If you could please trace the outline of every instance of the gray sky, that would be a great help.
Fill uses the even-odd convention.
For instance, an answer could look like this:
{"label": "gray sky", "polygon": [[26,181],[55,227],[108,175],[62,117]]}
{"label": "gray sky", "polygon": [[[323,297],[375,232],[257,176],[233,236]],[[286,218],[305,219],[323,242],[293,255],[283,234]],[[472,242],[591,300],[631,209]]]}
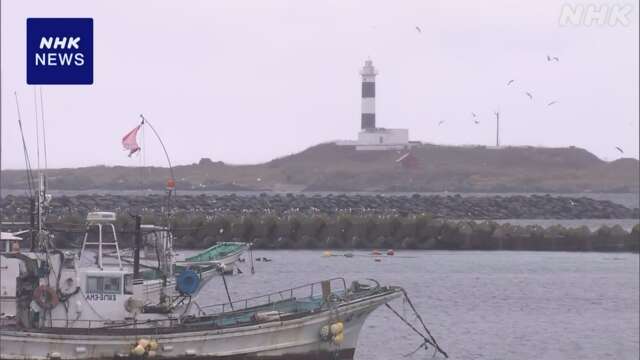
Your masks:
{"label": "gray sky", "polygon": [[[138,123],[140,112],[150,119],[163,137],[175,164],[190,164],[205,156],[230,163],[258,163],[301,150],[317,143],[339,139],[355,139],[360,125],[360,77],[358,71],[369,56],[379,71],[377,82],[377,126],[410,128],[410,139],[442,144],[493,144],[495,140],[494,110],[501,110],[502,140],[504,145],[581,146],[610,161],[620,157],[615,146],[623,148],[627,157],[639,157],[638,68],[638,2],[596,1],[595,5],[629,4],[633,7],[627,25],[559,25],[563,4],[591,4],[586,2],[542,0],[534,1],[175,1],[46,1],[2,0],[2,152],[4,168],[24,168],[13,94],[17,90],[35,168],[35,141],[33,88],[26,85],[25,42],[27,17],[94,17],[94,86],[44,86],[49,166],[140,165],[141,158],[128,159],[120,144],[121,137]],[[146,163],[165,165],[161,150],[148,131],[146,135]],[[547,54],[560,57],[560,62],[546,62]],[[470,112],[476,112],[481,123],[474,126]],[[505,85],[511,78],[516,80],[510,88]],[[559,102],[549,108],[546,104],[555,99]],[[523,92],[533,93],[533,103]]]}

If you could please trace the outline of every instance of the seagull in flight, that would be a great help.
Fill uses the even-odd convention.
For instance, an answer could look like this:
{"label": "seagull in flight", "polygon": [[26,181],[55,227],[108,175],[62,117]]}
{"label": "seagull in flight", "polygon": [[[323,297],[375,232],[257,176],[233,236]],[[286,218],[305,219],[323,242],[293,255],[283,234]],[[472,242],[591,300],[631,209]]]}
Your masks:
{"label": "seagull in flight", "polygon": [[477,116],[477,114],[473,112],[471,113],[472,117],[476,118]]}
{"label": "seagull in flight", "polygon": [[557,103],[558,102],[554,100],[554,101],[549,102],[547,105],[547,106],[551,106]]}
{"label": "seagull in flight", "polygon": [[551,55],[547,55],[547,61],[549,62],[554,61],[559,62],[559,57],[554,56],[554,57],[549,56]]}
{"label": "seagull in flight", "polygon": [[419,26],[415,26],[415,30],[416,29],[418,33],[422,33],[422,31],[420,27]]}
{"label": "seagull in flight", "polygon": [[475,119],[473,120],[475,124],[479,124],[480,122],[481,121]]}
{"label": "seagull in flight", "polygon": [[509,80],[507,84],[507,86],[509,86],[516,80],[511,79],[513,80]]}
{"label": "seagull in flight", "polygon": [[531,93],[529,92],[525,92],[526,95],[532,100],[533,100],[533,97]]}
{"label": "seagull in flight", "polygon": [[445,121],[446,120],[442,120],[438,122],[438,126],[442,125]]}
{"label": "seagull in flight", "polygon": [[622,154],[624,154],[624,152],[620,147],[616,146],[615,148]]}

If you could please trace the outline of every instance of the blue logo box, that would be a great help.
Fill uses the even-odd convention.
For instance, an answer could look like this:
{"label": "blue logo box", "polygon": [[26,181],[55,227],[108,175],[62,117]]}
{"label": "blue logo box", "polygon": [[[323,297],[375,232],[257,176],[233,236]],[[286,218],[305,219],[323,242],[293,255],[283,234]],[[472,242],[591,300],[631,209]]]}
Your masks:
{"label": "blue logo box", "polygon": [[27,18],[27,84],[33,85],[66,84],[93,84],[93,18]]}

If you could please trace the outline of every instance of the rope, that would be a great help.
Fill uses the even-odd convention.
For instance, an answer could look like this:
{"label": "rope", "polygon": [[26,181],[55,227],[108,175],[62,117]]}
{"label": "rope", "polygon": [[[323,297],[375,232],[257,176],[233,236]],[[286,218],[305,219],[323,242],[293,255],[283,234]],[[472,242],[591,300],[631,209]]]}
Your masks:
{"label": "rope", "polygon": [[[426,344],[433,346],[436,350],[438,352],[444,355],[445,358],[448,358],[448,354],[439,346],[422,321],[416,309],[412,305],[411,307],[414,312],[416,316],[421,322],[426,331],[429,336],[429,339],[423,334],[399,313],[392,307],[387,303],[384,305],[388,308],[401,320],[414,332],[420,336],[425,342],[417,349],[411,353],[406,355],[409,356],[416,352],[419,349],[424,346],[426,350]],[[411,301],[407,298],[407,302],[411,305]],[[405,296],[407,296],[406,292],[402,289]]]}
{"label": "rope", "polygon": [[444,356],[448,358],[448,356],[444,350],[442,350],[433,336],[426,326],[422,318],[416,309],[412,302],[407,293],[404,289],[401,289],[405,297],[405,298],[413,311],[415,315],[423,326],[423,328],[428,335],[438,351],[442,353]]}
{"label": "rope", "polygon": [[224,269],[222,268],[221,267],[220,271],[223,281],[226,293],[228,298],[229,304],[233,312],[233,309],[234,311],[233,305],[228,288],[225,275],[224,273]]}
{"label": "rope", "polygon": [[429,339],[420,332],[411,324],[404,318],[392,307],[389,304],[385,303],[385,306],[388,308],[401,320],[412,330],[423,339],[425,343],[433,346],[436,347],[436,345],[432,343]]}

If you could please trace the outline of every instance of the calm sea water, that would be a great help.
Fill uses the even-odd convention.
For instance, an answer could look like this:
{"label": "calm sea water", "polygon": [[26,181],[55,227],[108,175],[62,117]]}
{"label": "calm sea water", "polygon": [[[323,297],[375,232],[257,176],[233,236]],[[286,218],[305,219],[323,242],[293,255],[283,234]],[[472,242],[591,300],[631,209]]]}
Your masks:
{"label": "calm sea water", "polygon": [[[345,277],[348,281],[373,277],[384,284],[400,285],[407,290],[433,334],[452,359],[530,359],[565,360],[638,359],[640,348],[639,258],[638,254],[535,252],[474,252],[404,251],[375,263],[367,252],[357,252],[354,258],[322,257],[322,251],[256,251],[253,256],[272,258],[272,263],[255,262],[256,274],[250,276],[249,263],[240,264],[244,274],[227,277],[232,299],[240,299],[332,277]],[[382,306],[367,319],[360,336],[355,359],[401,359],[420,344],[419,339],[387,309]],[[215,278],[205,287],[198,300],[202,305],[227,301],[221,278]],[[432,352],[420,351],[407,359],[431,359]],[[404,306],[401,300],[396,300],[394,306],[411,318],[408,306]]]}

